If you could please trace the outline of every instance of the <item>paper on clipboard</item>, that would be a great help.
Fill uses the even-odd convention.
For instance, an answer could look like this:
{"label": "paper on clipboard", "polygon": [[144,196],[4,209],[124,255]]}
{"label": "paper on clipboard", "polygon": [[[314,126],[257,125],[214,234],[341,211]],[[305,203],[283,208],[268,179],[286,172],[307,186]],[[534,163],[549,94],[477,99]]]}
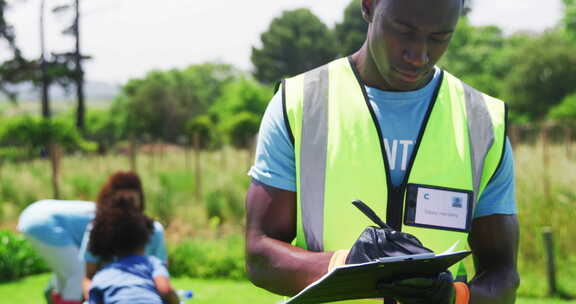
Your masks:
{"label": "paper on clipboard", "polygon": [[302,304],[332,302],[337,301],[380,297],[375,287],[378,282],[382,281],[419,276],[434,275],[447,269],[470,254],[470,251],[462,251],[452,252],[454,246],[441,254],[435,255],[434,253],[426,254],[409,255],[398,257],[387,257],[372,262],[338,266],[318,280],[307,287],[298,294],[287,301],[286,304]]}

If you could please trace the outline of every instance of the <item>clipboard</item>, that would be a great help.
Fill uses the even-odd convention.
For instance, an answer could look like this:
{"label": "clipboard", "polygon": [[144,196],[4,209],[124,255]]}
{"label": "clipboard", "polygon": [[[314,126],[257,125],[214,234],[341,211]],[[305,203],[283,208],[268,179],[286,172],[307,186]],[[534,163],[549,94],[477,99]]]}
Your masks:
{"label": "clipboard", "polygon": [[432,253],[383,258],[372,262],[338,266],[321,278],[307,287],[295,296],[289,299],[285,304],[302,304],[332,302],[336,301],[382,297],[377,291],[376,286],[378,282],[382,281],[403,279],[413,277],[434,275],[447,269],[469,255],[471,251],[460,251],[456,252],[449,252],[436,255]]}

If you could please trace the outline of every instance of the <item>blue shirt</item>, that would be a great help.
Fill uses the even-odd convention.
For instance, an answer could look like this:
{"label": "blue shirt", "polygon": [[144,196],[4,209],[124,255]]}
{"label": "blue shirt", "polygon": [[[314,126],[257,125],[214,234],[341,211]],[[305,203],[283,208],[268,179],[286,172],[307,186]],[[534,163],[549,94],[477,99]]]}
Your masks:
{"label": "blue shirt", "polygon": [[163,304],[162,298],[155,287],[154,278],[162,276],[169,277],[165,264],[160,260],[154,257],[149,257],[137,255],[133,255],[119,259],[107,265],[97,272],[93,278],[89,294],[89,304],[119,304],[123,303],[144,304]]}
{"label": "blue shirt", "polygon": [[[159,222],[155,221],[154,224],[154,230],[145,248],[145,254],[148,256],[153,256],[167,263],[167,256],[166,249],[164,241],[164,231],[163,227]],[[100,257],[93,254],[88,250],[89,246],[90,236],[90,232],[92,228],[92,223],[89,223],[86,229],[82,242],[80,249],[79,256],[80,259],[86,262],[96,263],[102,261]]]}
{"label": "blue shirt", "polygon": [[80,247],[87,224],[94,218],[95,212],[95,206],[94,202],[80,201],[48,200],[42,200],[31,204],[20,214],[18,225],[18,230],[30,237],[49,245],[58,247],[71,246]]}
{"label": "blue shirt", "polygon": [[[405,175],[421,125],[441,75],[440,70],[436,69],[433,79],[425,86],[418,90],[402,92],[384,91],[366,86],[367,93],[381,129],[390,169],[391,183],[396,186],[400,185]],[[294,147],[291,142],[285,125],[282,104],[281,90],[279,90],[270,102],[262,119],[258,139],[254,165],[248,173],[253,179],[270,186],[290,191],[296,191],[296,177]],[[479,199],[475,209],[474,218],[494,214],[516,214],[513,159],[511,145],[507,139],[502,163],[490,181]]]}

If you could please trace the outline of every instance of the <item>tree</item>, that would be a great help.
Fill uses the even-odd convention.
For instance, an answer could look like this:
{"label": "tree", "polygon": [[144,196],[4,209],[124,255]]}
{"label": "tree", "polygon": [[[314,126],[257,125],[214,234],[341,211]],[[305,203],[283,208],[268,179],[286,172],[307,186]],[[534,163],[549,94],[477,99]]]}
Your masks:
{"label": "tree", "polygon": [[520,47],[515,52],[515,56],[511,56],[508,65],[511,69],[505,79],[505,97],[511,103],[511,109],[533,121],[545,118],[551,108],[561,103],[564,98],[576,91],[576,47],[573,42],[566,39],[558,32],[548,32]]}
{"label": "tree", "polygon": [[507,62],[507,52],[509,48],[501,30],[495,26],[482,26],[478,27],[472,26],[467,18],[463,17],[460,21],[451,41],[447,51],[438,64],[470,85],[479,89],[488,94],[501,97],[502,93],[502,81],[499,81],[506,75],[510,69]]}
{"label": "tree", "polygon": [[62,13],[73,9],[74,12],[71,24],[61,32],[66,35],[71,35],[74,37],[75,47],[72,52],[60,54],[69,60],[73,69],[72,78],[76,88],[77,101],[76,122],[77,128],[82,132],[84,132],[85,126],[85,112],[84,79],[84,73],[82,65],[83,60],[89,59],[90,57],[82,55],[80,49],[80,44],[81,40],[80,33],[80,0],[70,0],[69,4],[60,5],[53,8],[53,12],[58,13]]}
{"label": "tree", "polygon": [[25,116],[8,119],[0,125],[0,146],[7,146],[20,147],[24,149],[29,157],[39,155],[41,150],[47,148],[50,144],[55,143],[70,151],[95,151],[95,146],[93,143],[86,141],[68,121],[64,119],[56,119],[50,120]]}
{"label": "tree", "polygon": [[554,120],[560,121],[567,124],[575,125],[576,121],[576,92],[564,98],[564,100],[558,105],[551,109],[550,113],[549,113],[548,117]]}
{"label": "tree", "polygon": [[230,65],[211,63],[207,63],[199,65],[194,65],[184,70],[154,71],[147,74],[145,78],[130,80],[123,88],[123,97],[118,102],[117,107],[126,111],[126,121],[129,125],[125,128],[132,134],[148,134],[154,139],[159,139],[177,142],[179,137],[185,133],[185,125],[187,121],[207,112],[213,101],[219,98],[225,85],[236,77],[236,72]]}
{"label": "tree", "polygon": [[15,101],[16,99],[16,93],[11,90],[10,86],[30,79],[30,76],[33,70],[30,62],[23,58],[20,49],[17,47],[15,33],[13,26],[6,21],[5,13],[8,9],[8,3],[4,0],[0,0],[0,41],[5,41],[11,54],[8,59],[0,64],[0,92],[7,96],[10,100]]}
{"label": "tree", "polygon": [[185,126],[187,134],[192,138],[191,143],[197,148],[203,150],[213,147],[217,146],[217,134],[216,127],[211,119],[208,115],[200,115],[195,118],[188,121]]}
{"label": "tree", "polygon": [[473,4],[473,0],[463,0],[463,6],[462,15],[464,16],[468,16],[470,13],[472,9]]}
{"label": "tree", "polygon": [[272,92],[271,88],[264,86],[249,78],[241,77],[236,80],[226,85],[223,90],[223,94],[215,102],[211,107],[209,111],[218,123],[225,123],[230,120],[236,115],[241,112],[247,112],[255,115],[260,118],[263,115],[267,105],[272,96]]}
{"label": "tree", "polygon": [[260,118],[252,113],[246,112],[241,112],[234,116],[231,120],[227,122],[226,126],[226,130],[230,137],[231,143],[234,147],[242,149],[251,148],[252,144],[254,143],[253,140],[258,131],[259,126]]}
{"label": "tree", "polygon": [[261,35],[262,48],[252,48],[251,60],[255,68],[254,74],[257,79],[265,83],[273,83],[287,76],[292,76],[328,62],[335,58],[338,54],[336,43],[334,36],[324,23],[308,9],[299,9],[290,11],[286,11],[279,17],[274,19],[266,32]]}
{"label": "tree", "polygon": [[571,38],[576,40],[576,0],[563,0],[565,6],[563,22],[566,31]]}
{"label": "tree", "polygon": [[346,56],[352,54],[361,47],[365,40],[368,27],[368,23],[363,19],[361,7],[361,0],[352,0],[345,10],[343,20],[341,23],[337,23],[335,27],[335,33],[340,45],[340,55]]}
{"label": "tree", "polygon": [[[70,59],[63,55],[53,54],[50,56],[43,56],[36,60],[29,60],[23,57],[20,50],[15,43],[16,39],[14,29],[5,19],[5,13],[8,8],[6,0],[0,0],[0,40],[5,40],[12,55],[5,61],[0,64],[0,92],[4,93],[11,101],[16,101],[16,93],[10,90],[10,86],[20,83],[30,81],[37,87],[43,86],[47,87],[56,82],[65,88],[67,88],[73,78],[71,71],[73,71],[69,63]],[[43,116],[49,116],[47,95],[45,94],[43,109]],[[41,30],[43,26],[43,22],[41,20]]]}

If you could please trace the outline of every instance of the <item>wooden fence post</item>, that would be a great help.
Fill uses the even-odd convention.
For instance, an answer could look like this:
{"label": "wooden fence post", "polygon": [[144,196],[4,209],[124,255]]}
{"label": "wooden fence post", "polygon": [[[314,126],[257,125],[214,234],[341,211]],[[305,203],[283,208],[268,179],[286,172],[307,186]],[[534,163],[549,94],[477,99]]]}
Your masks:
{"label": "wooden fence post", "polygon": [[564,127],[564,135],[565,139],[566,155],[567,159],[570,160],[572,159],[572,128],[568,125]]}
{"label": "wooden fence post", "polygon": [[556,275],[556,269],[554,252],[553,243],[553,238],[552,231],[550,227],[543,227],[543,235],[544,245],[546,250],[547,268],[547,272],[549,292],[549,296],[554,296],[557,294]]}
{"label": "wooden fence post", "polygon": [[200,136],[199,132],[195,132],[193,135],[193,143],[195,154],[195,165],[196,187],[196,201],[200,201],[202,197],[202,182],[201,169],[200,154],[201,150],[200,145]]}
{"label": "wooden fence post", "polygon": [[510,140],[513,147],[516,147],[518,143],[519,139],[518,125],[514,124],[511,124],[510,127]]}
{"label": "wooden fence post", "polygon": [[49,152],[52,171],[52,185],[53,195],[54,199],[60,199],[60,190],[59,179],[60,173],[61,155],[61,151],[59,146],[55,143],[49,143]]}
{"label": "wooden fence post", "polygon": [[542,146],[543,160],[543,179],[544,177],[543,184],[545,197],[549,200],[551,199],[549,167],[550,167],[550,157],[548,141],[548,137],[549,125],[546,123],[544,123],[540,132],[540,141]]}
{"label": "wooden fence post", "polygon": [[135,137],[134,135],[130,136],[130,146],[129,150],[130,164],[131,171],[136,173],[137,171],[137,158],[136,160],[137,154],[137,149]]}
{"label": "wooden fence post", "polygon": [[190,170],[191,168],[191,159],[190,155],[191,151],[191,146],[187,139],[184,145],[185,160],[185,164],[186,170]]}

